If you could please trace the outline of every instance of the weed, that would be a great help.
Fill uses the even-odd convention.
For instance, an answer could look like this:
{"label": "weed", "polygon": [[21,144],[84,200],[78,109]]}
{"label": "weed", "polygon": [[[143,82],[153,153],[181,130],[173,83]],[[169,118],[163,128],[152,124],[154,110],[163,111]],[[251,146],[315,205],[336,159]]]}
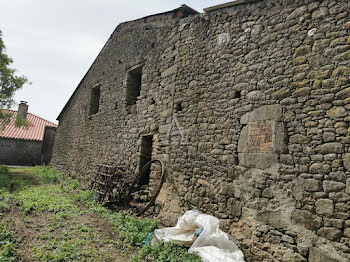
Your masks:
{"label": "weed", "polygon": [[18,256],[18,252],[17,254],[16,248],[18,241],[14,236],[13,232],[12,221],[7,219],[3,219],[5,220],[0,221],[0,261],[19,261]]}
{"label": "weed", "polygon": [[17,197],[17,201],[20,205],[23,212],[25,213],[38,212],[42,212],[46,211],[50,212],[57,213],[61,211],[72,212],[77,211],[78,213],[77,207],[74,203],[74,201],[67,196],[60,194],[61,190],[60,185],[42,185],[44,186],[26,188],[26,189],[18,193]]}
{"label": "weed", "polygon": [[0,215],[1,217],[3,213],[8,211],[10,209],[10,205],[11,197],[10,193],[6,190],[2,188],[0,188]]}
{"label": "weed", "polygon": [[61,181],[63,181],[64,177],[65,177],[63,172],[60,172],[56,170],[56,169],[49,166],[36,166],[33,170],[34,175],[35,175],[41,178],[44,182],[49,183],[57,183]]}
{"label": "weed", "polygon": [[[13,176],[11,182],[18,180],[19,187],[13,193],[12,197],[6,189],[0,189],[0,213],[9,209],[10,199],[14,199],[22,211],[22,221],[32,223],[31,218],[45,213],[45,223],[40,227],[42,244],[33,248],[33,253],[36,260],[45,261],[102,261],[115,261],[115,254],[103,250],[103,245],[113,249],[113,244],[120,250],[129,252],[136,248],[140,250],[139,254],[133,257],[131,261],[150,261],[171,262],[175,261],[194,262],[201,261],[199,257],[188,254],[187,249],[179,245],[171,244],[165,246],[161,244],[143,246],[149,233],[154,231],[157,227],[157,221],[149,219],[142,219],[135,216],[127,215],[123,212],[115,213],[98,203],[98,196],[92,190],[81,190],[81,184],[78,180],[70,179],[62,173],[49,166],[36,166],[32,171],[21,176]],[[79,222],[79,216],[84,214],[94,216],[98,215],[112,224],[112,230],[117,233],[117,240],[104,237],[92,225]],[[29,183],[19,181],[31,176],[36,179],[38,185],[29,187]],[[9,253],[15,250],[11,241]],[[11,175],[3,168],[3,174]],[[39,228],[38,224],[34,225]]]}
{"label": "weed", "polygon": [[147,261],[170,262],[175,262],[179,261],[186,262],[200,262],[202,261],[200,257],[196,255],[189,254],[186,248],[178,244],[170,243],[165,246],[164,247],[164,243],[156,243],[158,244],[144,246],[140,251],[138,256],[131,257],[131,262]]}
{"label": "weed", "polygon": [[8,167],[3,165],[0,165],[0,189],[10,190],[11,182],[11,180],[10,171]]}

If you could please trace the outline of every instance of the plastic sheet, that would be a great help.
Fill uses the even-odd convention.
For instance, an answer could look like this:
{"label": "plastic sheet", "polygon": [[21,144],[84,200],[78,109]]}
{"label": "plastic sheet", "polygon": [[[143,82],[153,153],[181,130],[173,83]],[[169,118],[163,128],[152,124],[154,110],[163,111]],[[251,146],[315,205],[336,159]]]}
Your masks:
{"label": "plastic sheet", "polygon": [[[191,210],[186,212],[184,215],[179,218],[175,227],[161,229],[157,229],[154,233],[156,238],[165,242],[169,242],[171,241],[176,243],[183,244],[188,247],[190,246],[189,253],[195,253],[199,255],[204,262],[244,262],[244,256],[235,243],[228,239],[228,235],[219,228],[219,219],[213,216],[199,213],[200,212]],[[197,238],[196,232],[198,232],[202,230]]]}

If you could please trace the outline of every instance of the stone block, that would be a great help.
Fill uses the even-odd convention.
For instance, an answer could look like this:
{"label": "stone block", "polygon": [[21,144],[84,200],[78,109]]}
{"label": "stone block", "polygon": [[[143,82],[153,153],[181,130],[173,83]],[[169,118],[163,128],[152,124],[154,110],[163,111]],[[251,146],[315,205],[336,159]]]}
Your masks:
{"label": "stone block", "polygon": [[325,17],[329,14],[328,8],[324,7],[322,7],[320,8],[315,10],[312,14],[312,19],[314,20],[321,19]]}
{"label": "stone block", "polygon": [[326,142],[330,142],[335,141],[335,134],[330,132],[324,132],[323,135],[323,141]]}
{"label": "stone block", "polygon": [[324,252],[320,249],[315,247],[311,247],[313,248],[310,248],[309,257],[309,262],[337,262],[337,260],[332,258],[332,255],[328,254],[327,255],[328,251]]}
{"label": "stone block", "polygon": [[330,165],[326,164],[319,163],[315,163],[310,166],[309,171],[310,173],[315,174],[320,173],[318,174],[328,173],[332,170],[331,169]]}
{"label": "stone block", "polygon": [[311,88],[309,87],[301,87],[303,88],[299,88],[291,94],[295,97],[304,97],[309,95],[311,91]]}
{"label": "stone block", "polygon": [[345,192],[348,194],[350,194],[350,179],[349,177],[346,181],[346,188]]}
{"label": "stone block", "polygon": [[173,66],[167,69],[161,73],[161,77],[163,78],[176,73],[177,71],[177,65],[173,65]]}
{"label": "stone block", "polygon": [[249,148],[248,141],[249,143],[248,134],[248,126],[244,126],[241,131],[238,143],[238,153],[247,153]]}
{"label": "stone block", "polygon": [[304,184],[305,190],[308,192],[318,192],[321,188],[321,182],[319,180],[313,179],[305,179]]}
{"label": "stone block", "polygon": [[248,124],[249,120],[250,113],[248,113],[250,112],[246,113],[243,115],[242,116],[240,119],[240,124],[244,124],[242,125]]}
{"label": "stone block", "polygon": [[241,124],[247,124],[248,122],[252,122],[268,120],[274,120],[278,121],[281,119],[282,115],[282,106],[278,104],[274,104],[276,105],[266,105],[258,108],[254,110],[249,113],[244,114],[241,118],[240,121]]}
{"label": "stone block", "polygon": [[346,88],[342,90],[335,94],[335,98],[338,99],[344,99],[350,97],[350,88]]}
{"label": "stone block", "polygon": [[304,13],[307,13],[307,6],[301,6],[293,10],[293,12],[289,15],[287,16],[286,20],[294,19],[299,17],[306,14]]}
{"label": "stone block", "polygon": [[278,90],[273,93],[272,94],[271,96],[273,99],[280,100],[289,96],[290,95],[290,91],[289,88],[285,87],[283,88],[282,88]]}
{"label": "stone block", "polygon": [[321,215],[324,216],[330,216],[333,214],[334,210],[334,205],[332,200],[326,199],[320,199],[315,202],[316,209],[316,213]]}
{"label": "stone block", "polygon": [[307,55],[308,54],[311,52],[311,46],[309,45],[303,45],[305,46],[301,46],[296,49],[294,53],[293,58],[294,58]]}
{"label": "stone block", "polygon": [[227,204],[227,208],[230,214],[236,217],[237,217],[241,216],[242,204],[242,202],[234,198],[229,198]]}
{"label": "stone block", "polygon": [[261,91],[252,91],[250,92],[246,95],[246,96],[248,100],[253,101],[263,100],[265,97],[264,93]]}
{"label": "stone block", "polygon": [[343,155],[343,164],[346,169],[346,170],[350,171],[350,153],[346,153],[344,154]]}
{"label": "stone block", "polygon": [[331,119],[335,119],[343,117],[347,115],[347,110],[343,107],[334,107],[330,109],[326,112],[327,116],[331,118]]}
{"label": "stone block", "polygon": [[346,228],[344,231],[344,236],[348,238],[350,238],[350,228]]}
{"label": "stone block", "polygon": [[340,239],[342,236],[342,231],[340,229],[332,227],[324,227],[320,229],[319,229],[317,233],[318,236],[325,238],[331,241],[335,241]]}
{"label": "stone block", "polygon": [[299,134],[294,134],[296,135],[291,136],[289,140],[290,143],[295,144],[305,144],[309,141],[308,140],[307,136]]}
{"label": "stone block", "polygon": [[344,224],[344,220],[340,219],[334,219],[324,218],[324,225],[327,227],[335,227],[341,229],[343,228]]}
{"label": "stone block", "polygon": [[276,154],[253,153],[238,153],[239,165],[246,167],[262,169],[266,169],[277,163],[278,159],[278,155]]}
{"label": "stone block", "polygon": [[344,151],[344,146],[340,143],[334,142],[330,142],[332,143],[327,143],[320,145],[316,147],[316,151],[322,154],[337,153],[343,153]]}
{"label": "stone block", "polygon": [[308,229],[312,231],[315,231],[321,227],[322,225],[322,218],[317,216],[306,210],[300,210],[298,209],[293,212],[292,211],[292,216],[291,218],[293,223],[304,226],[307,230]]}
{"label": "stone block", "polygon": [[338,192],[344,189],[345,188],[345,184],[340,182],[332,181],[323,181],[323,188],[325,192]]}
{"label": "stone block", "polygon": [[262,197],[268,198],[270,199],[274,198],[274,193],[272,188],[266,188],[262,193]]}
{"label": "stone block", "polygon": [[284,152],[285,146],[285,132],[284,127],[282,122],[273,122],[274,126],[273,134],[272,152],[275,153],[279,154],[283,152]]}
{"label": "stone block", "polygon": [[294,163],[294,159],[292,155],[287,154],[283,154],[281,155],[280,156],[280,162],[288,165],[293,165]]}
{"label": "stone block", "polygon": [[346,66],[340,66],[334,70],[332,74],[332,77],[347,76],[349,76],[350,74],[350,68]]}
{"label": "stone block", "polygon": [[258,212],[257,216],[257,220],[264,223],[264,224],[269,225],[276,228],[283,228],[286,226],[286,222],[282,215],[282,211],[280,210],[266,210]]}

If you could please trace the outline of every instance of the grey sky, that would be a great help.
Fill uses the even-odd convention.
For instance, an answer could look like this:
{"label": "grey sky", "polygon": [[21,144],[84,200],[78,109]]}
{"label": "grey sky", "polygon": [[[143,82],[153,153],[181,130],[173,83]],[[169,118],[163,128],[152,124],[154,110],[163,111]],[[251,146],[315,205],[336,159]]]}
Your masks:
{"label": "grey sky", "polygon": [[113,0],[0,0],[0,29],[3,33],[3,39],[7,48],[8,55],[13,58],[14,62],[13,66],[18,70],[18,74],[24,74],[33,85],[27,85],[15,95],[16,101],[24,100],[29,102],[29,112],[54,122],[59,113],[88,69],[114,29],[119,23],[174,9],[185,3],[201,13],[203,8],[223,3],[230,0],[155,0],[141,1],[131,0],[127,1]]}

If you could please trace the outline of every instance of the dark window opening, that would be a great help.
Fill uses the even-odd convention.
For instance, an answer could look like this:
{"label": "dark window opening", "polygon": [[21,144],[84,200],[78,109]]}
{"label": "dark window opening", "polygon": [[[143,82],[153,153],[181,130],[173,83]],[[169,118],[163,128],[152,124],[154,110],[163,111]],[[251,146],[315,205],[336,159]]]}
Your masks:
{"label": "dark window opening", "polygon": [[118,109],[118,102],[116,102],[114,108],[115,110]]}
{"label": "dark window opening", "polygon": [[241,98],[241,91],[234,91],[234,98]]}
{"label": "dark window opening", "polygon": [[98,86],[93,88],[92,88],[91,92],[90,109],[90,115],[98,113],[99,109],[100,97],[100,87]]}
{"label": "dark window opening", "polygon": [[182,104],[181,103],[177,103],[175,107],[176,112],[182,111],[183,107],[182,109]]}
{"label": "dark window opening", "polygon": [[141,87],[142,71],[142,66],[139,66],[129,71],[127,75],[126,92],[126,104],[128,108],[136,104],[137,98],[140,94]]}
{"label": "dark window opening", "polygon": [[[144,136],[142,137],[140,154],[140,172],[147,162],[151,161],[152,157],[152,156],[153,136],[151,135],[147,136]],[[151,170],[151,166],[149,166],[145,171],[140,178],[139,184],[140,186],[147,185],[149,182]]]}

